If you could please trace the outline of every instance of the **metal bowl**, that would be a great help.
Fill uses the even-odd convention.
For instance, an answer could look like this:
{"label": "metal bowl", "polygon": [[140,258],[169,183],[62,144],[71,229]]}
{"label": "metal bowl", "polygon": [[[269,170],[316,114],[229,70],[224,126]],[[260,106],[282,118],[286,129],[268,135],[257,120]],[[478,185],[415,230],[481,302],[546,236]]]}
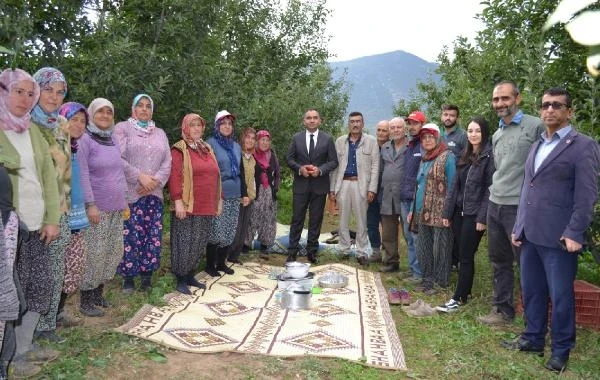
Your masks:
{"label": "metal bowl", "polygon": [[348,286],[348,277],[344,274],[337,272],[332,271],[324,273],[324,275],[318,278],[318,283],[321,288],[342,288]]}
{"label": "metal bowl", "polygon": [[286,275],[290,277],[295,278],[297,279],[306,277],[309,273],[310,265],[308,264],[297,262],[290,262],[285,264],[286,271]]}

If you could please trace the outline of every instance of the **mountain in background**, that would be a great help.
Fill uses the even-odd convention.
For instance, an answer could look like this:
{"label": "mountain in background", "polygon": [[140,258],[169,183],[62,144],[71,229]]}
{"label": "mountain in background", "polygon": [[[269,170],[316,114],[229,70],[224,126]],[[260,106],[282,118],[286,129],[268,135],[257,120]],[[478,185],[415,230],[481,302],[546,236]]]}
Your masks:
{"label": "mountain in background", "polygon": [[360,111],[364,116],[366,127],[373,132],[378,121],[393,118],[392,111],[400,99],[408,99],[409,92],[416,89],[417,80],[425,81],[430,75],[437,81],[440,77],[433,73],[438,64],[426,61],[412,54],[402,51],[396,51],[387,53],[364,57],[346,61],[328,63],[333,70],[333,76],[336,80],[347,70],[346,82],[350,85],[350,97],[347,112]]}

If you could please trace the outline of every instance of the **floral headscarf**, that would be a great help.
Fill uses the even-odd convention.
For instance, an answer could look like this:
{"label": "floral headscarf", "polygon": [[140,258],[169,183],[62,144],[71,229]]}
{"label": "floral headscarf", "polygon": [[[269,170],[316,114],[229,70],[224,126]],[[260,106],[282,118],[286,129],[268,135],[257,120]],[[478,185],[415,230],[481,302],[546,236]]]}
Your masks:
{"label": "floral headscarf", "polygon": [[[67,92],[67,83],[63,74],[57,69],[50,67],[44,67],[36,72],[33,77],[39,85],[41,90],[43,90],[48,87],[53,83],[64,83],[65,91],[65,97]],[[32,112],[32,120],[37,124],[43,127],[51,129],[56,128],[58,119],[58,110],[49,113],[43,110],[39,103],[37,103]]]}
{"label": "floral headscarf", "polygon": [[262,170],[260,177],[261,183],[263,186],[268,187],[269,183],[268,178],[266,172],[270,166],[271,154],[271,149],[265,150],[264,151],[260,149],[260,144],[258,144],[258,140],[263,137],[268,137],[270,140],[270,133],[265,130],[259,130],[256,134],[257,143],[254,155],[255,160],[261,168]]}
{"label": "floral headscarf", "polygon": [[[5,69],[0,75],[0,129],[5,130],[10,130],[21,133],[27,130],[30,126],[31,115],[30,114],[31,110],[38,101],[40,93],[40,88],[36,81],[26,72],[20,69]],[[33,101],[31,107],[26,114],[21,117],[17,117],[10,112],[8,106],[8,97],[12,89],[20,82],[25,80],[31,81],[34,85],[34,92]]]}
{"label": "floral headscarf", "polygon": [[[67,102],[60,107],[59,111],[59,115],[63,116],[66,120],[70,120],[73,116],[80,112],[83,112],[85,117],[85,123],[87,127],[89,121],[89,117],[86,109],[84,105],[74,102]],[[77,143],[77,139],[71,137],[71,148],[72,152],[77,152],[78,147]]]}
{"label": "floral headscarf", "polygon": [[[152,114],[154,110],[154,103],[152,99],[149,95],[141,93],[136,96],[133,100],[131,108],[131,115],[128,121],[132,126],[147,133],[151,133],[155,127],[155,123],[152,119]],[[138,120],[135,115],[135,108],[143,97],[150,101],[151,109],[152,111],[150,116],[150,120],[146,121],[146,122]]]}
{"label": "floral headscarf", "polygon": [[194,113],[186,114],[181,123],[182,134],[182,138],[190,148],[198,150],[204,154],[209,152],[207,145],[202,138],[195,140],[191,137],[190,132],[190,127],[191,123],[195,120],[200,120],[203,125],[206,126],[206,121],[199,115]]}

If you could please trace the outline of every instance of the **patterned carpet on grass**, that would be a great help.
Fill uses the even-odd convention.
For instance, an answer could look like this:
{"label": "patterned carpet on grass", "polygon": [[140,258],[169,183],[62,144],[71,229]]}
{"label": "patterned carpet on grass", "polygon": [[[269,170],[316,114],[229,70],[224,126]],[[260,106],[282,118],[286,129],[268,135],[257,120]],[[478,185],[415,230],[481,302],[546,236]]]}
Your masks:
{"label": "patterned carpet on grass", "polygon": [[312,294],[311,310],[292,311],[281,308],[278,298],[277,281],[268,278],[271,272],[282,268],[253,263],[246,263],[242,266],[234,265],[235,274],[214,278],[203,277],[204,272],[197,277],[202,281],[207,281],[207,290],[192,288],[196,292],[192,296],[174,293],[164,296],[168,306],[159,307],[144,305],[130,321],[116,330],[187,352],[208,353],[228,351],[290,357],[308,355],[342,358],[375,367],[400,370],[406,369],[403,351],[389,307],[385,289],[382,285],[379,274],[340,264],[323,265],[311,268],[317,278],[327,271],[332,270],[346,274],[350,279],[347,287],[338,289],[324,288],[321,294]]}

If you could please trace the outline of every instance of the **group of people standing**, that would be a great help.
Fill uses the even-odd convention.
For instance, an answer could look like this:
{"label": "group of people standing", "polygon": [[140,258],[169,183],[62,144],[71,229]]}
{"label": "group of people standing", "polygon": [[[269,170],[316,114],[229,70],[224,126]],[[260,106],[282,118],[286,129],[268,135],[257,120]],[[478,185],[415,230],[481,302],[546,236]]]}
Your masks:
{"label": "group of people standing", "polygon": [[[226,261],[239,262],[239,251],[251,244],[256,233],[262,248],[273,245],[277,207],[276,197],[281,177],[277,158],[271,147],[269,131],[246,128],[241,137],[243,148],[237,143],[234,133],[235,116],[224,110],[215,115],[213,135],[204,142],[206,122],[199,114],[186,114],[181,123],[181,140],[171,146],[165,133],[152,119],[155,106],[149,94],[139,94],[133,98],[130,118],[115,125],[114,106],[107,98],[96,98],[87,106],[74,102],[63,103],[69,89],[65,75],[55,68],[45,67],[31,75],[21,69],[6,69],[0,75],[0,300],[1,378],[6,378],[9,362],[14,377],[32,376],[41,370],[40,364],[54,359],[60,353],[35,341],[43,339],[58,343],[65,340],[55,332],[58,324],[66,327],[79,324],[81,320],[65,310],[67,296],[79,291],[79,313],[91,317],[102,317],[110,303],[105,296],[104,285],[117,274],[123,277],[122,293],[131,295],[135,290],[135,279],[139,277],[141,292],[151,289],[153,273],[160,267],[164,208],[163,189],[168,185],[171,202],[171,270],[177,279],[176,290],[191,295],[190,286],[205,288],[195,277],[200,258],[206,252],[206,272],[212,276],[234,273]],[[232,226],[237,226],[238,235],[232,233]]]}

